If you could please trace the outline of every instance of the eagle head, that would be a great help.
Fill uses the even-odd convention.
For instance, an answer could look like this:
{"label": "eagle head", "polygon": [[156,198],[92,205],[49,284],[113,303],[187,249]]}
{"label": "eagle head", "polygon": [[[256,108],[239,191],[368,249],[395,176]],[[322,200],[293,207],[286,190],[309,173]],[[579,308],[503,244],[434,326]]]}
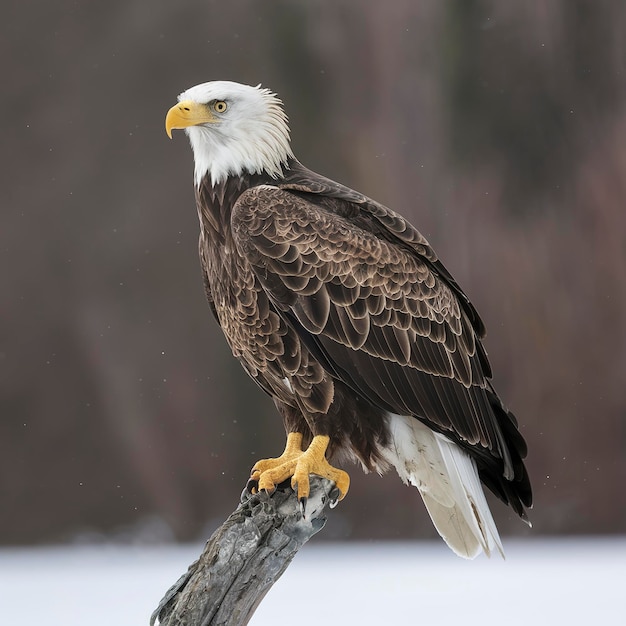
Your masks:
{"label": "eagle head", "polygon": [[168,111],[165,124],[167,134],[171,137],[172,129],[184,129],[189,138],[194,155],[195,167],[195,182],[197,187],[208,174],[214,187],[230,176],[239,176],[245,173],[256,174],[264,172],[275,178],[280,176],[289,158],[294,156],[291,149],[288,121],[279,98],[269,90],[258,86],[254,87],[228,81],[214,81],[197,85],[179,94],[178,103]]}

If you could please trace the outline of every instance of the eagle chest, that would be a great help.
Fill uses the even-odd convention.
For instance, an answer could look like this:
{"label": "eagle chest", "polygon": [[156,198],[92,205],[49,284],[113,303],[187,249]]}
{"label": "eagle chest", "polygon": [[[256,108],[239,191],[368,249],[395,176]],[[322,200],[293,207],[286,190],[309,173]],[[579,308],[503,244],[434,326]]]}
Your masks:
{"label": "eagle chest", "polygon": [[287,332],[280,317],[272,310],[267,296],[255,276],[247,260],[239,254],[232,240],[218,246],[206,242],[204,251],[206,280],[219,322],[234,355],[243,362],[249,373],[255,376],[266,370],[277,357],[285,353],[282,339]]}
{"label": "eagle chest", "polygon": [[274,309],[248,261],[240,255],[233,243],[220,246],[209,245],[204,251],[206,280],[219,322],[233,353],[240,361],[247,372],[254,378],[272,395],[289,404],[294,404],[296,395],[307,414],[327,413],[334,396],[334,384],[320,364],[314,359],[295,332]]}

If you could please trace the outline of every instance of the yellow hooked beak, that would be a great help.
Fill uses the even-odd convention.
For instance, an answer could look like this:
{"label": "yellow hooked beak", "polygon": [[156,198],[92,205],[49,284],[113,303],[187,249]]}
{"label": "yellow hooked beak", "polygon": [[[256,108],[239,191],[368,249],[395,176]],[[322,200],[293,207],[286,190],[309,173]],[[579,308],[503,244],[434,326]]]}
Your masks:
{"label": "yellow hooked beak", "polygon": [[178,103],[169,109],[166,116],[165,123],[166,134],[172,139],[172,129],[182,129],[191,126],[207,123],[213,123],[218,121],[218,118],[214,116],[206,104],[201,104],[190,100],[186,100]]}

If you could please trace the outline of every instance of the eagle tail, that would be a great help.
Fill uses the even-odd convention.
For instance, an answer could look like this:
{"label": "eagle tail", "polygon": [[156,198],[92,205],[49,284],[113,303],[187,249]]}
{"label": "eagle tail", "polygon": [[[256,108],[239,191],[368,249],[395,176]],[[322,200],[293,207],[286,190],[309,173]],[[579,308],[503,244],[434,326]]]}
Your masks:
{"label": "eagle tail", "polygon": [[418,488],[434,525],[441,536],[455,553],[464,558],[473,559],[483,550],[489,557],[494,548],[504,557],[503,547],[483,490],[475,462],[464,450],[441,434],[436,433],[415,418],[391,414],[389,422],[391,441],[382,454],[386,461],[395,467],[402,480]]}

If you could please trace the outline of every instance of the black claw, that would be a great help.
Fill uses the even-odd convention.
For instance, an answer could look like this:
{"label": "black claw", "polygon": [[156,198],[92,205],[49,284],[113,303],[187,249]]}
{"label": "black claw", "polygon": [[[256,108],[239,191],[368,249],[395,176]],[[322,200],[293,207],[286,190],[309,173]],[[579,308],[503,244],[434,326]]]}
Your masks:
{"label": "black claw", "polygon": [[301,512],[302,517],[304,517],[306,512],[306,503],[307,505],[308,498],[304,497],[299,499],[300,510]]}
{"label": "black claw", "polygon": [[246,486],[246,490],[251,494],[256,494],[258,491],[258,480],[257,480],[250,478],[247,483]]}

